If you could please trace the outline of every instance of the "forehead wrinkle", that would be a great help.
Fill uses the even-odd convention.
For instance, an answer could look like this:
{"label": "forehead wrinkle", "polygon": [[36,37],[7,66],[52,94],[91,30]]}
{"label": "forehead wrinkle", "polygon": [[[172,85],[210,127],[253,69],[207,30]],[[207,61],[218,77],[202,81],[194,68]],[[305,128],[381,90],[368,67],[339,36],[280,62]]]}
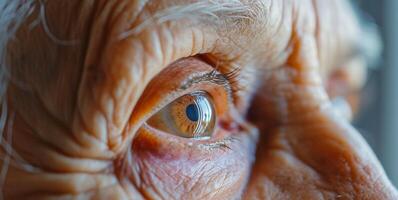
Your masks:
{"label": "forehead wrinkle", "polygon": [[[184,3],[167,5],[166,0],[162,3],[156,1],[157,4],[162,4],[164,8],[161,8],[144,20],[139,24],[133,28],[124,32],[120,36],[121,40],[130,36],[139,34],[140,33],[149,26],[158,25],[169,22],[175,22],[179,20],[188,20],[194,22],[204,23],[209,25],[226,27],[235,29],[241,26],[240,24],[244,21],[252,23],[257,23],[264,10],[261,1],[244,2],[239,0],[232,0],[228,1],[200,1],[198,2],[184,1]],[[153,1],[147,3],[148,6],[155,2]]]}
{"label": "forehead wrinkle", "polygon": [[[264,0],[233,0],[229,1],[221,0],[204,1],[184,0],[177,1],[157,0],[149,0],[139,12],[138,17],[116,35],[117,40],[122,40],[139,37],[148,30],[155,30],[161,27],[166,27],[171,30],[180,28],[191,29],[195,29],[199,28],[198,32],[202,31],[206,38],[213,37],[215,42],[210,52],[204,53],[216,53],[222,59],[229,61],[239,60],[243,62],[255,62],[260,66],[268,61],[281,63],[285,56],[276,56],[285,50],[290,31],[284,24],[288,23],[286,17],[282,16],[284,4],[289,4],[284,1]],[[271,40],[276,35],[281,38],[278,42]]]}
{"label": "forehead wrinkle", "polygon": [[[215,53],[222,56],[216,59],[225,59],[226,62],[234,62],[238,60],[243,63],[235,63],[246,67],[244,68],[252,68],[256,65],[247,63],[252,62],[257,59],[251,59],[255,56],[262,55],[259,62],[264,62],[270,49],[277,49],[274,51],[279,51],[280,49],[272,47],[272,42],[257,44],[257,38],[264,40],[267,34],[277,34],[281,28],[272,29],[266,27],[278,27],[283,23],[280,15],[278,14],[284,3],[280,3],[269,0],[237,0],[223,1],[219,0],[209,1],[202,1],[182,0],[177,3],[164,0],[160,2],[157,0],[148,1],[143,10],[141,10],[139,22],[131,28],[120,35],[120,39],[138,36],[143,32],[157,27],[161,27],[163,24],[170,23],[169,29],[173,30],[175,24],[189,28],[197,25],[203,28],[211,27],[205,35],[214,35],[211,32],[215,31],[217,40],[215,45],[217,49],[212,49],[210,53]],[[256,46],[263,45],[271,48],[260,50],[252,46]],[[246,45],[251,42],[253,45]],[[184,22],[180,24],[179,20]],[[278,23],[278,26],[273,25]]]}

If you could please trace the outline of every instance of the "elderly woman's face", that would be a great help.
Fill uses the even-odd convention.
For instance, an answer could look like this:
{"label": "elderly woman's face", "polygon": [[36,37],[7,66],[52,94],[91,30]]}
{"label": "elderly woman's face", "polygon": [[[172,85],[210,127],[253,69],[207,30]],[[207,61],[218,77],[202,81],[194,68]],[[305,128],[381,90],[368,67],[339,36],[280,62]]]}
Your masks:
{"label": "elderly woman's face", "polygon": [[302,0],[209,1],[171,0],[142,1],[136,0],[93,0],[89,1],[67,0],[36,3],[32,14],[21,26],[15,37],[8,45],[7,63],[11,66],[7,108],[8,118],[3,140],[12,145],[1,150],[3,171],[3,196],[7,199],[68,199],[72,198],[83,199],[397,199],[397,193],[388,180],[374,155],[356,130],[349,125],[347,108],[341,103],[336,108],[330,99],[345,98],[355,106],[355,95],[362,83],[362,57],[357,54],[361,31],[346,1]]}

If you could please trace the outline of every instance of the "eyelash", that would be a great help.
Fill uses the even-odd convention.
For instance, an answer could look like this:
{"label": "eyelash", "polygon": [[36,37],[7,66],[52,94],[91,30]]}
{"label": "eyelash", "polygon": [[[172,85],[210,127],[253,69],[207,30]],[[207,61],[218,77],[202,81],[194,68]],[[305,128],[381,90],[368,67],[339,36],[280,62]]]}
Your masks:
{"label": "eyelash", "polygon": [[239,81],[242,70],[240,66],[235,65],[231,65],[231,62],[226,60],[220,59],[220,57],[209,54],[203,54],[201,55],[197,55],[198,58],[203,61],[214,67],[213,71],[209,73],[209,81],[216,84],[223,85],[228,85],[230,88],[230,93],[234,93],[238,92],[243,89],[238,85]]}
{"label": "eyelash", "polygon": [[215,143],[205,144],[201,144],[199,145],[205,148],[215,149],[228,150],[233,150],[232,146],[232,142],[233,143],[240,139],[238,138],[233,136],[229,136],[219,141],[213,142]]}
{"label": "eyelash", "polygon": [[239,79],[241,78],[241,69],[240,67],[236,67],[225,73],[222,73],[215,69],[209,73],[209,82],[223,86],[227,91],[229,98],[229,102],[233,103],[235,99],[238,92],[242,90],[242,89],[238,83],[239,83]]}
{"label": "eyelash", "polygon": [[241,71],[239,67],[232,69],[231,71],[226,73],[222,73],[215,69],[210,72],[199,77],[196,77],[189,80],[180,88],[184,90],[187,89],[193,85],[197,83],[204,82],[208,82],[216,84],[225,87],[230,95],[232,95],[232,92],[236,92],[240,90],[240,89],[237,84],[238,80]]}
{"label": "eyelash", "polygon": [[215,69],[209,73],[209,81],[220,85],[228,84],[232,87],[234,87],[236,84],[237,80],[240,76],[239,77],[241,70],[239,67],[232,69],[231,71],[224,74],[219,72]]}

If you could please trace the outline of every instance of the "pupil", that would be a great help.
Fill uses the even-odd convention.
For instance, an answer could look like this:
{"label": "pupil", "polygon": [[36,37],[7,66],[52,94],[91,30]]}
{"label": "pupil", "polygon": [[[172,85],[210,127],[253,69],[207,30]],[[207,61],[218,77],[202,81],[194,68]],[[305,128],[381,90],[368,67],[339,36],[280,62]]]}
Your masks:
{"label": "pupil", "polygon": [[198,109],[196,105],[195,104],[191,104],[186,107],[186,114],[189,120],[194,121],[194,122],[198,121],[199,117]]}

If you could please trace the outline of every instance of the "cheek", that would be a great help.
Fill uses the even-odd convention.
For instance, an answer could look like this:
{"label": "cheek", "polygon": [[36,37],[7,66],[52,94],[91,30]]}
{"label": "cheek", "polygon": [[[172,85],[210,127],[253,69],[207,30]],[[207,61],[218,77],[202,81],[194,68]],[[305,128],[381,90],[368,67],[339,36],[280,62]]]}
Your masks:
{"label": "cheek", "polygon": [[247,180],[250,170],[252,153],[249,149],[250,143],[248,139],[243,136],[239,139],[235,140],[228,144],[228,148],[211,145],[194,145],[186,147],[180,144],[171,142],[167,144],[163,142],[157,142],[151,135],[140,133],[135,139],[132,147],[131,164],[129,167],[129,181],[137,187],[146,196],[165,199],[233,199],[237,198],[241,195]]}

